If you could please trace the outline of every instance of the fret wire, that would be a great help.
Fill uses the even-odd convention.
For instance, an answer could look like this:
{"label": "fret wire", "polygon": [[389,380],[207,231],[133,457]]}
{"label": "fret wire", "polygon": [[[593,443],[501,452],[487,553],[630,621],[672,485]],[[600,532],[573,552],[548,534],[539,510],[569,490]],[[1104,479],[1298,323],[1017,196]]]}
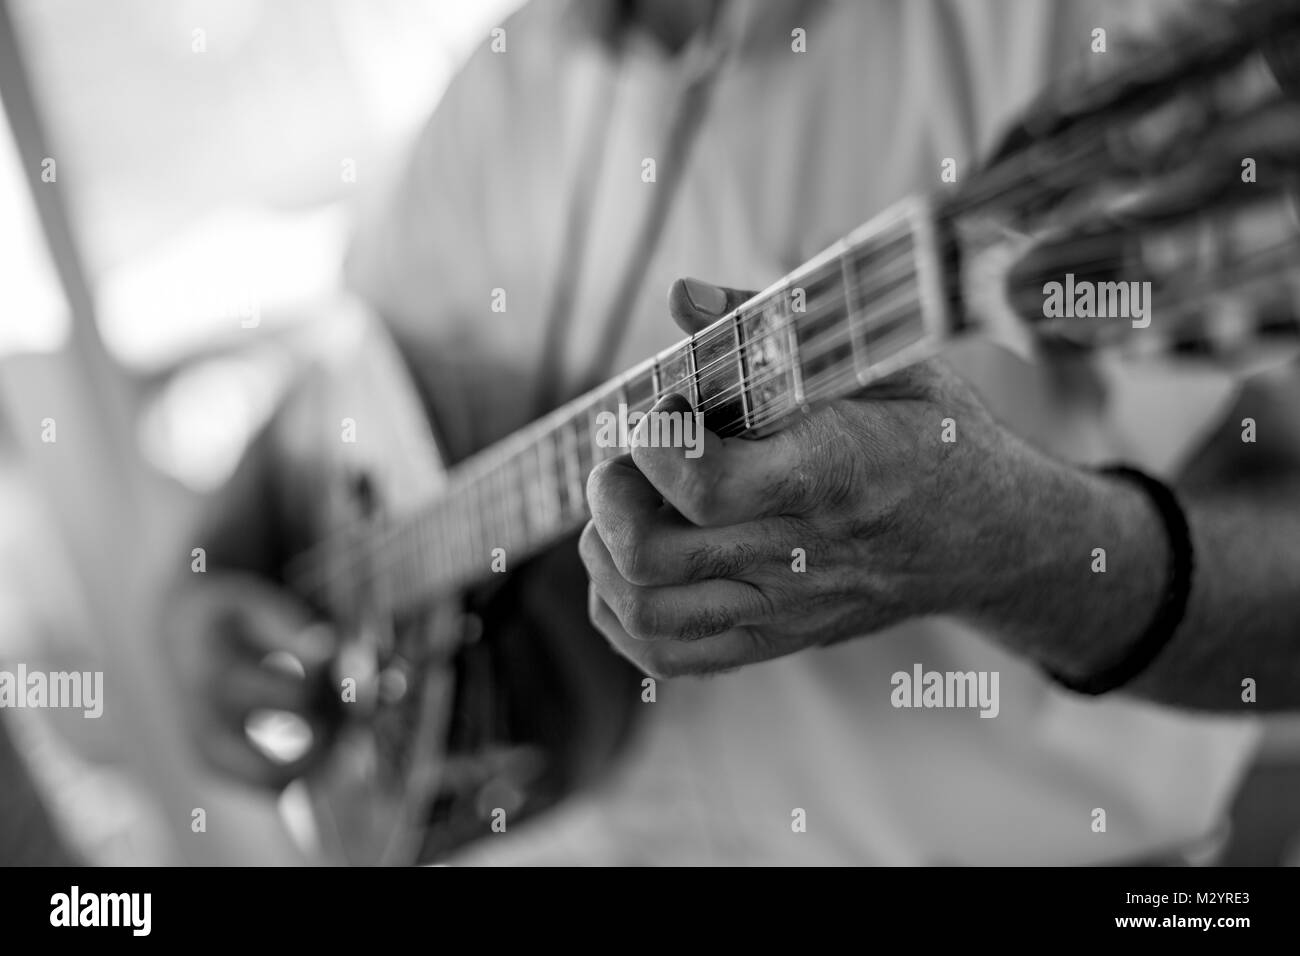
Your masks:
{"label": "fret wire", "polygon": [[[347,563],[341,559],[348,558],[342,548],[336,547],[325,550],[328,560],[318,563],[317,568],[323,567],[327,569],[326,576],[336,580],[350,568],[339,566]],[[772,402],[765,407],[760,405],[754,408],[754,417],[756,425],[760,426],[769,420],[768,410],[779,407],[778,403]],[[469,534],[470,525],[464,521],[464,508],[456,508],[453,519]],[[833,387],[829,385],[817,391],[827,395],[833,393]],[[358,550],[357,546],[350,544],[346,546],[354,551]],[[773,330],[762,334],[774,334],[781,330]],[[463,549],[457,558],[463,559],[465,551]],[[914,346],[908,346],[909,351]]]}
{"label": "fret wire", "polygon": [[491,536],[492,540],[486,543],[489,554],[494,547],[504,547],[509,552],[510,546],[508,522],[503,511],[509,498],[503,494],[504,470],[506,456],[501,456],[500,460],[490,463],[489,469],[481,482],[475,483],[477,487],[490,498]]}
{"label": "fret wire", "polygon": [[576,513],[576,507],[573,500],[570,478],[570,466],[566,456],[566,447],[562,444],[568,429],[561,422],[560,430],[552,434],[552,442],[553,456],[552,461],[557,513],[557,527],[562,527],[569,521],[572,514]]}
{"label": "fret wire", "polygon": [[687,349],[688,375],[692,393],[691,403],[693,408],[700,406],[700,396],[698,370],[696,366],[695,343],[695,336],[691,336],[687,341]]}
{"label": "fret wire", "polygon": [[[834,335],[812,340],[822,344],[829,342],[830,346],[823,350],[823,354],[843,345],[847,340],[848,331],[841,328]],[[892,310],[891,315],[901,315],[916,314],[916,301],[909,301],[900,304]],[[777,368],[762,378],[755,380],[751,385],[771,381],[783,377],[786,373],[785,369]],[[707,410],[717,407],[717,405],[725,402],[725,395],[716,402],[706,402],[701,410]]]}
{"label": "fret wire", "polygon": [[604,406],[608,403],[608,391],[599,394],[588,410],[588,439],[592,452],[592,462],[593,468],[603,462],[607,456],[608,449],[598,443],[599,430],[598,415],[607,410]]}
{"label": "fret wire", "polygon": [[688,340],[661,352],[656,358],[656,365],[661,369],[661,378],[659,392],[660,398],[670,393],[680,394],[689,401],[690,396],[685,393],[682,387],[689,379]]}
{"label": "fret wire", "polygon": [[741,321],[740,312],[737,310],[732,313],[731,320],[732,331],[735,348],[736,361],[740,384],[740,399],[743,418],[746,430],[750,429],[751,417],[750,397],[748,385],[748,376],[742,340]]}
{"label": "fret wire", "polygon": [[515,464],[515,454],[502,454],[500,461],[495,470],[495,493],[501,503],[503,524],[507,527],[506,534],[501,546],[506,548],[508,556],[513,552],[517,540],[526,535],[526,530],[516,513],[519,500],[519,492],[516,475],[518,470]]}
{"label": "fret wire", "polygon": [[458,555],[463,555],[463,552],[459,550],[454,532],[454,521],[451,516],[455,497],[449,487],[447,496],[443,498],[442,520],[439,524],[448,529],[448,533],[441,535],[443,541],[442,548],[445,555],[445,563],[449,577],[460,563],[456,559]]}
{"label": "fret wire", "polygon": [[555,528],[559,528],[565,524],[571,509],[569,495],[567,462],[563,460],[559,444],[560,432],[551,432],[547,440],[550,450],[551,483],[554,495]]}
{"label": "fret wire", "polygon": [[562,520],[567,522],[579,513],[580,508],[575,471],[574,452],[571,421],[566,419],[561,427],[561,446],[559,453],[563,471],[561,482],[564,489],[564,504],[562,508]]}
{"label": "fret wire", "polygon": [[567,487],[567,467],[562,460],[558,444],[559,433],[551,432],[545,436],[548,452],[549,483],[552,495],[553,530],[563,524],[566,516]]}
{"label": "fret wire", "polygon": [[472,481],[465,487],[466,509],[469,519],[471,546],[486,568],[490,557],[486,548],[486,537],[483,526],[483,515],[480,502],[481,486],[479,481]]}
{"label": "fret wire", "polygon": [[[619,405],[625,403],[625,392],[621,380],[615,380],[612,388],[606,392],[601,403],[601,411],[612,413],[617,416]],[[623,451],[619,444],[619,433],[618,424],[616,419],[614,441],[607,446],[603,446],[600,451],[600,460],[603,461],[618,457]]]}
{"label": "fret wire", "polygon": [[454,535],[454,523],[451,519],[449,504],[454,500],[455,489],[449,478],[439,500],[439,506],[429,513],[427,522],[431,534],[436,533],[439,541],[439,550],[445,553],[444,565],[449,571],[454,565],[453,556],[457,553]]}
{"label": "fret wire", "polygon": [[475,528],[476,543],[474,547],[484,567],[490,567],[492,540],[495,536],[495,520],[490,509],[483,506],[484,499],[496,496],[491,494],[492,484],[498,465],[492,456],[475,462],[467,472],[462,483],[462,491],[465,508],[470,512]]}
{"label": "fret wire", "polygon": [[421,566],[427,569],[427,574],[431,577],[436,574],[437,559],[435,546],[430,540],[424,525],[418,523],[413,525],[418,542],[417,546],[420,556]]}
{"label": "fret wire", "polygon": [[462,484],[461,495],[465,518],[465,527],[467,538],[467,547],[475,557],[475,568],[481,572],[485,571],[490,568],[490,556],[483,551],[482,543],[477,532],[478,510],[476,506],[477,491],[478,483],[472,480]]}
{"label": "fret wire", "polygon": [[500,525],[494,545],[503,548],[507,556],[507,569],[511,566],[515,557],[515,553],[526,539],[521,533],[521,529],[514,515],[514,502],[517,497],[512,487],[511,474],[514,456],[508,453],[501,455],[493,470],[494,478],[490,485],[496,501],[495,511]]}
{"label": "fret wire", "polygon": [[466,553],[460,543],[459,535],[456,530],[457,518],[459,511],[459,494],[457,493],[447,499],[446,525],[452,530],[447,536],[447,543],[446,548],[450,555],[449,567],[453,569],[464,565]]}
{"label": "fret wire", "polygon": [[[472,541],[473,539],[476,526],[466,522],[462,521],[459,529],[462,540]],[[778,368],[775,372],[769,373],[768,378],[776,378],[784,375],[785,371]],[[458,517],[463,517],[465,510],[474,510],[471,508],[460,508],[455,510]],[[756,424],[762,424],[767,420],[766,416],[760,419],[751,413],[751,417],[756,417]],[[753,409],[753,413],[761,413],[767,410],[761,407]],[[775,335],[780,330],[775,330],[763,333],[765,335]],[[907,307],[912,307],[915,303],[910,301],[903,304]],[[743,387],[738,385],[732,387],[733,390]],[[711,406],[705,404],[706,409]],[[769,408],[773,406],[769,403]],[[486,555],[488,552],[482,552]]]}
{"label": "fret wire", "polygon": [[855,368],[863,385],[870,365],[869,355],[858,329],[862,320],[861,305],[858,301],[854,279],[850,272],[849,249],[846,242],[839,258],[839,263],[844,289],[846,315],[850,331],[850,342]]}
{"label": "fret wire", "polygon": [[508,521],[512,529],[511,540],[512,549],[526,547],[536,536],[535,526],[539,519],[535,509],[534,469],[533,462],[535,451],[532,445],[526,445],[512,450],[503,465],[505,502],[508,506]]}
{"label": "fret wire", "polygon": [[492,546],[504,548],[508,556],[513,550],[514,543],[513,536],[515,530],[506,509],[509,507],[510,496],[507,488],[505,467],[508,459],[505,455],[501,460],[493,464],[486,485],[491,493],[492,500],[493,538]]}
{"label": "fret wire", "polygon": [[[722,404],[721,398],[729,398],[733,389],[743,390],[748,383],[748,376],[746,376],[746,381],[742,381],[739,386],[733,386],[720,396],[718,402],[712,403],[712,405],[705,404],[702,408],[714,407]],[[699,339],[703,339],[706,336],[714,337],[723,332],[722,329],[711,328],[699,333]],[[695,379],[693,383],[698,389],[698,377],[703,368],[709,368],[721,361],[720,359],[703,367],[698,367],[694,369],[695,375]],[[620,401],[627,402],[627,394],[621,383],[616,395],[619,395]],[[798,363],[794,361],[794,356],[789,356],[792,361],[792,371],[798,371]],[[733,330],[738,324],[738,315],[733,316]],[[754,411],[752,407],[749,411],[748,418],[753,420],[754,416]],[[694,359],[694,347],[690,352],[690,358]],[[742,365],[742,375],[744,375],[744,365]],[[784,372],[780,372],[776,375],[783,375]],[[818,342],[818,339],[813,340]]]}
{"label": "fret wire", "polygon": [[542,434],[536,444],[540,482],[540,491],[543,499],[546,533],[551,534],[558,523],[559,491],[554,469],[554,448],[548,435]]}
{"label": "fret wire", "polygon": [[530,527],[526,493],[526,475],[522,456],[516,451],[509,457],[507,482],[511,503],[512,522],[515,526],[520,539],[527,541]]}
{"label": "fret wire", "polygon": [[[446,541],[450,549],[451,542],[458,538],[472,547],[482,548],[483,541],[475,541],[475,536],[481,532],[483,525],[477,518],[481,510],[472,506],[477,503],[478,493],[471,489],[468,493],[470,507],[456,508],[454,518],[458,533],[452,537],[446,534],[447,520],[441,522],[443,533],[438,535],[438,541]],[[732,314],[733,327],[732,334],[739,339],[740,364],[741,378],[736,385],[730,386],[717,396],[718,401],[713,404],[720,404],[734,392],[739,392],[743,399],[747,388],[753,385],[752,376],[747,369],[745,361],[745,350],[753,348],[754,342],[745,342],[743,336],[737,335],[740,331],[741,315]],[[704,335],[717,335],[719,330],[709,329],[687,341],[686,346],[691,385],[698,400],[700,375],[705,370],[730,357],[732,353],[728,353],[709,363],[703,368],[699,367],[695,347],[697,341],[702,341]],[[770,417],[767,413],[770,408],[778,407],[783,403],[771,402],[766,406],[742,399],[747,427],[750,421],[760,425]],[[796,333],[791,336],[794,346],[793,354],[789,356],[792,366],[791,370],[798,376],[802,346]],[[793,323],[788,316],[783,328],[768,329],[761,332],[761,336],[777,336],[781,331],[792,332]],[[668,390],[660,372],[660,365],[657,360],[652,366],[653,372],[658,379],[656,391]],[[778,369],[768,377],[779,377],[785,371]],[[448,561],[448,569],[459,562],[463,567],[464,561]],[[896,243],[896,239],[880,245],[885,248]],[[471,511],[470,520],[466,520],[465,510]],[[804,396],[805,400],[812,395],[809,391]],[[614,455],[618,450],[611,450]],[[823,388],[815,391],[821,393]]]}
{"label": "fret wire", "polygon": [[[754,316],[783,295],[787,296],[791,284],[783,279],[783,283],[761,293],[740,309],[734,311],[733,315],[738,314],[742,319]],[[886,242],[879,244],[872,252],[878,254],[908,241],[908,236],[893,237]],[[662,386],[664,392],[674,391],[676,386],[692,380],[689,374]],[[817,268],[805,266],[791,276],[795,278],[806,279],[817,272]],[[725,316],[716,323],[698,334],[703,335],[707,333],[719,334],[724,330],[720,327],[728,320]],[[895,257],[894,261],[906,261],[910,256],[912,251],[910,247]],[[680,348],[688,350],[692,340],[687,340],[678,346],[666,351],[670,354]],[[703,374],[710,365],[699,369],[699,374]],[[904,275],[915,275],[915,270],[913,266],[911,271]],[[809,313],[808,318],[814,317],[817,313]],[[778,334],[781,330],[764,334]],[[823,263],[819,268],[824,268],[827,263]]]}
{"label": "fret wire", "polygon": [[[832,347],[843,344],[846,333],[841,331],[832,342]],[[915,303],[905,303],[898,312],[905,313],[911,311],[915,312]],[[784,377],[785,373],[782,369],[776,369],[776,371],[767,376],[768,380],[775,378]],[[810,399],[814,399],[818,398],[820,394],[824,394],[824,389],[819,388],[809,395]],[[763,407],[767,410],[780,406],[780,402],[769,402]],[[918,345],[922,345],[926,341],[926,337],[921,337],[918,342],[906,347],[909,350]],[[874,377],[883,377],[888,371],[888,364],[887,367],[881,369],[880,373]],[[701,411],[706,411],[711,407],[710,403],[705,403]],[[720,398],[718,403],[714,404],[724,403],[728,399]]]}
{"label": "fret wire", "polygon": [[451,540],[454,553],[463,556],[469,555],[467,544],[464,533],[463,524],[466,519],[463,504],[463,490],[457,486],[451,498],[451,525],[452,529]]}
{"label": "fret wire", "polygon": [[577,461],[578,479],[585,493],[586,480],[595,463],[592,445],[591,422],[591,402],[588,400],[580,405],[578,410],[573,418],[575,442],[575,453]]}
{"label": "fret wire", "polygon": [[407,559],[401,562],[408,569],[404,579],[405,587],[401,589],[404,601],[408,594],[415,594],[419,580],[426,575],[431,564],[425,539],[418,525],[408,525],[406,531],[407,549]]}
{"label": "fret wire", "polygon": [[793,315],[787,312],[782,322],[786,334],[795,406],[800,409],[806,405],[806,400],[802,368],[802,361],[797,330]]}
{"label": "fret wire", "polygon": [[468,490],[472,502],[471,506],[476,525],[476,533],[478,540],[478,547],[485,560],[489,560],[495,524],[493,520],[487,492],[491,480],[493,464],[489,458],[482,461],[474,471],[475,480],[469,483]]}
{"label": "fret wire", "polygon": [[[481,571],[479,564],[485,557],[481,552],[481,547],[475,539],[474,529],[475,517],[475,511],[473,505],[473,484],[462,487],[462,496],[464,521],[463,528],[465,536],[465,544],[466,552],[475,555],[475,567]],[[484,569],[488,566],[484,564]]]}
{"label": "fret wire", "polygon": [[586,512],[586,484],[590,469],[594,465],[584,460],[583,448],[590,449],[590,444],[587,435],[588,416],[584,405],[579,413],[570,419],[573,432],[575,481],[579,504],[579,514],[583,516]]}
{"label": "fret wire", "polygon": [[466,489],[468,498],[467,509],[470,521],[471,547],[486,565],[490,560],[490,555],[486,552],[482,512],[479,499],[479,486],[477,482],[470,484]]}
{"label": "fret wire", "polygon": [[527,446],[516,455],[518,466],[518,478],[523,506],[523,511],[525,534],[525,540],[530,540],[539,536],[537,526],[538,519],[535,506],[535,485],[531,471],[531,463],[527,452],[531,449]]}
{"label": "fret wire", "polygon": [[479,527],[480,549],[486,560],[491,560],[493,548],[497,546],[495,524],[491,504],[488,500],[490,487],[489,483],[491,471],[480,474],[479,479],[473,483],[474,508]]}
{"label": "fret wire", "polygon": [[555,532],[555,510],[556,502],[553,488],[555,476],[551,469],[551,458],[547,447],[550,443],[545,436],[538,437],[537,444],[533,446],[537,451],[537,502],[542,510],[542,537],[548,537]]}
{"label": "fret wire", "polygon": [[[760,425],[764,424],[769,420],[768,416],[761,414],[767,410],[761,407],[756,410],[760,415],[757,422]],[[463,509],[458,509],[457,514],[459,515],[463,514]],[[769,404],[769,408],[774,406],[774,404]],[[788,411],[784,413],[788,413]],[[486,552],[484,552],[485,556]]]}
{"label": "fret wire", "polygon": [[587,420],[586,435],[586,443],[591,452],[591,461],[593,470],[603,459],[603,449],[598,445],[597,438],[598,434],[596,417],[599,411],[599,397],[586,407],[585,416]]}
{"label": "fret wire", "polygon": [[417,529],[422,555],[423,579],[431,585],[435,585],[439,580],[441,573],[441,557],[437,536],[432,532],[429,522],[418,520],[413,524]]}
{"label": "fret wire", "polygon": [[567,418],[562,425],[563,447],[563,456],[572,514],[580,514],[583,497],[583,491],[580,474],[581,466],[577,450],[577,426],[573,418]]}
{"label": "fret wire", "polygon": [[[441,522],[430,520],[422,523],[424,535],[431,540],[435,555],[433,576],[435,581],[441,582],[450,567],[450,553],[448,549],[448,539],[446,535],[440,532],[438,526]],[[438,517],[442,514],[443,508],[438,508],[430,513],[431,519]]]}
{"label": "fret wire", "polygon": [[471,553],[468,528],[468,516],[464,488],[459,486],[455,492],[455,505],[452,516],[454,531],[454,539],[457,553],[471,560],[473,566],[478,572],[477,555]]}
{"label": "fret wire", "polygon": [[[628,391],[626,386],[627,376],[623,375],[616,380],[615,399],[615,413],[626,410],[628,406]],[[616,442],[608,451],[608,458],[615,458],[627,451],[617,440],[622,438],[621,433],[616,435]]]}

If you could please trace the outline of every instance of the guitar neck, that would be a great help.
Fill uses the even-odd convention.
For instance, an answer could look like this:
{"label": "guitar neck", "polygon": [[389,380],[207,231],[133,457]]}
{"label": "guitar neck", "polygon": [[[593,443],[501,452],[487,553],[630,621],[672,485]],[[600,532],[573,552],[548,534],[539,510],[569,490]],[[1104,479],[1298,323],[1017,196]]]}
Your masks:
{"label": "guitar neck", "polygon": [[[1268,39],[1272,55],[1291,48],[1300,29],[1295,11],[1262,0],[1233,13],[1240,29],[1213,31],[1183,54],[1094,87],[1088,96],[1033,117],[1010,141],[1014,147],[940,203],[914,198],[897,204],[708,327],[470,458],[452,470],[444,494],[419,511],[348,530],[302,556],[292,577],[321,597],[321,582],[345,582],[396,611],[410,609],[515,567],[587,521],[586,480],[597,463],[625,453],[626,424],[670,393],[685,396],[710,429],[726,437],[762,437],[818,403],[848,395],[930,355],[973,321],[1012,350],[1023,350],[1042,334],[1091,347],[1121,342],[1138,352],[1185,351],[1232,354],[1243,339],[1300,341],[1300,283],[1295,270],[1300,241],[1279,191],[1291,180],[1281,176],[1250,187],[1249,197],[1226,189],[1198,215],[1172,216],[1167,227],[1073,203],[1078,222],[1060,222],[1043,237],[1014,238],[1010,226],[1119,171],[1106,133],[1175,95],[1189,76],[1231,79],[1229,67],[1241,61],[1251,77],[1248,54]],[[1092,316],[1050,320],[1042,295],[1075,267],[1112,290],[1151,276],[1144,302],[1159,297],[1160,327],[1131,336],[1123,323],[1100,323]],[[1278,83],[1252,84],[1248,96],[1225,97],[1246,112],[1277,95]],[[1297,88],[1293,63],[1271,56],[1273,75],[1288,92]],[[1202,239],[1206,222],[1216,226],[1216,242],[1190,241],[1189,229]],[[1264,218],[1244,229],[1232,220],[1247,214]],[[1169,257],[1170,239],[1191,257]]]}
{"label": "guitar neck", "polygon": [[382,572],[385,598],[396,610],[409,609],[507,570],[581,527],[589,516],[585,495],[586,478],[599,462],[627,452],[619,425],[673,392],[686,397],[710,429],[724,436],[759,437],[780,429],[791,417],[817,403],[848,395],[930,354],[941,341],[956,332],[935,220],[926,201],[911,199],[888,210],[710,326],[461,463],[451,472],[447,491],[419,513],[397,518],[369,540],[365,566]]}

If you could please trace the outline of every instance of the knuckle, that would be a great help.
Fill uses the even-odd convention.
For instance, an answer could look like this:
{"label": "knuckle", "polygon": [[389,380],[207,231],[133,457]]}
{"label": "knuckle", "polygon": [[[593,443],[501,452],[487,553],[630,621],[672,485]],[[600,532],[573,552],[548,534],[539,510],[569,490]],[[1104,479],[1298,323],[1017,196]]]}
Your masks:
{"label": "knuckle", "polygon": [[658,564],[645,548],[640,548],[631,551],[625,555],[620,570],[626,580],[630,583],[637,586],[651,586],[661,583],[661,577]]}
{"label": "knuckle", "polygon": [[651,640],[659,636],[660,616],[654,602],[643,593],[634,593],[623,601],[620,619],[624,628],[632,637],[643,640]]}
{"label": "knuckle", "polygon": [[586,487],[586,494],[589,506],[594,514],[603,511],[607,508],[610,477],[610,472],[614,465],[613,460],[605,460],[595,465],[588,477]]}
{"label": "knuckle", "polygon": [[599,533],[595,526],[594,522],[588,522],[579,537],[578,546],[579,554],[584,564],[589,569],[594,565],[599,557],[601,545]]}
{"label": "knuckle", "polygon": [[653,562],[649,559],[647,551],[647,535],[645,529],[636,522],[628,521],[620,521],[612,530],[611,539],[607,544],[615,566],[624,579],[633,584],[650,584],[653,571]]}
{"label": "knuckle", "polygon": [[758,559],[758,548],[750,542],[738,542],[729,546],[714,544],[707,544],[693,549],[686,555],[685,568],[689,581],[717,578],[730,578],[753,566]]}
{"label": "knuckle", "polygon": [[678,630],[677,637],[684,641],[696,641],[722,633],[730,629],[734,623],[730,614],[721,608],[705,606],[691,612]]}

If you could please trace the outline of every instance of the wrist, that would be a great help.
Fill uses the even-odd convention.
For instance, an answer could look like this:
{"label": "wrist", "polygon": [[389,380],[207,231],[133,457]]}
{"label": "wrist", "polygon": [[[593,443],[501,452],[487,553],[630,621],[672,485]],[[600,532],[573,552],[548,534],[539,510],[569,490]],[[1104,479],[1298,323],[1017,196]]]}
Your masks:
{"label": "wrist", "polygon": [[1057,673],[1089,675],[1122,657],[1143,632],[1162,599],[1170,556],[1162,521],[1148,496],[1132,482],[1043,458],[1013,495],[1023,504],[1009,511],[1010,547],[1002,551],[1002,560],[989,577],[990,587],[975,618],[992,638]]}

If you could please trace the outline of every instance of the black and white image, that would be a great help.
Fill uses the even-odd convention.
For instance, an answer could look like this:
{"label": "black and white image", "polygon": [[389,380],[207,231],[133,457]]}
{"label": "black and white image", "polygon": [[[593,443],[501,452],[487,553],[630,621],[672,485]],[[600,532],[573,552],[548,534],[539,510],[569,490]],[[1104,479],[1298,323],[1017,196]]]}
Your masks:
{"label": "black and white image", "polygon": [[[0,864],[31,866],[466,866],[1279,867],[1300,862],[1300,6],[1272,0],[0,0]],[[1130,905],[1207,921],[1229,912],[1133,884]],[[73,921],[105,886],[67,884],[52,907]],[[134,896],[119,929],[163,918],[163,903]]]}

